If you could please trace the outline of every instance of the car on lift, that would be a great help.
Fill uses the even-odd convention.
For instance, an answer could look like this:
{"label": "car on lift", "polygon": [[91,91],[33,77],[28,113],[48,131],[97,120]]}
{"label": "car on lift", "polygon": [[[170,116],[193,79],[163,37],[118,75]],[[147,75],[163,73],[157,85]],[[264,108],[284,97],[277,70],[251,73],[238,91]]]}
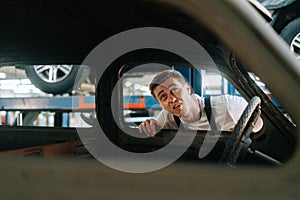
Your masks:
{"label": "car on lift", "polygon": [[297,57],[298,61],[300,58],[300,1],[294,0],[259,0],[262,4],[264,6],[272,13],[272,18],[273,18],[270,23],[272,26],[281,37],[287,42],[290,47],[291,51],[293,51]]}
{"label": "car on lift", "polygon": [[[60,94],[71,93],[75,89],[79,87],[81,83],[85,81],[89,74],[89,68],[79,65],[66,65],[62,64],[60,65],[43,65],[21,66],[17,66],[18,69],[25,69],[26,75],[33,85],[34,85],[42,91],[46,93],[55,94],[53,95]],[[81,78],[76,80],[78,74],[82,74]]]}
{"label": "car on lift", "polygon": [[[243,197],[249,193],[254,198],[261,195],[276,199],[279,195],[293,197],[298,195],[299,157],[298,141],[299,105],[300,66],[298,62],[276,32],[267,25],[267,21],[246,1],[221,1],[217,0],[201,1],[161,0],[144,1],[134,0],[94,1],[71,1],[11,0],[1,4],[0,18],[3,22],[0,34],[0,63],[4,66],[11,64],[20,66],[57,64],[87,65],[98,75],[96,85],[96,111],[97,119],[93,127],[86,129],[83,135],[89,137],[84,141],[79,135],[80,129],[55,127],[0,127],[0,146],[2,155],[37,155],[42,156],[65,155],[81,157],[77,160],[24,160],[0,158],[4,160],[0,171],[6,171],[0,176],[3,180],[14,179],[3,183],[21,183],[22,187],[17,184],[18,193],[12,192],[8,197],[23,197],[26,193],[35,198],[46,194],[50,198],[62,195],[69,197],[86,197],[83,189],[88,189],[89,195],[96,196],[104,193],[109,197],[130,198],[133,193],[139,197],[176,197],[187,196],[191,198],[206,197],[222,198],[231,197]],[[127,131],[137,133],[137,124],[126,121],[125,89],[129,77],[140,77],[145,83],[145,75],[155,73],[164,68],[180,67],[196,91],[202,80],[193,62],[200,63],[201,70],[205,70],[209,73],[220,72],[250,104],[254,103],[254,115],[238,125],[234,135],[228,131],[222,131],[217,144],[206,159],[198,159],[198,153],[207,138],[209,143],[215,141],[214,135],[207,135],[207,131],[198,131],[194,133],[184,130],[185,135],[180,135],[170,152],[176,152],[186,146],[185,141],[192,142],[179,161],[162,170],[152,173],[132,175],[109,170],[110,165],[104,166],[95,164],[95,159],[82,159],[100,149],[104,154],[103,163],[111,161],[119,161],[137,172],[167,159],[167,156],[160,159],[152,159],[144,165],[135,165],[148,155],[165,148],[177,135],[177,130],[161,130],[157,137],[149,138],[136,137]],[[188,60],[172,51],[156,48],[148,39],[154,35],[168,36],[156,43],[160,45],[167,41],[171,41],[171,47],[178,45],[175,39],[191,38],[203,47],[210,57],[203,57],[190,50],[192,43],[180,43],[180,48],[194,59]],[[261,78],[292,119],[276,107],[250,76],[249,72],[253,73]],[[279,160],[286,167],[266,168],[264,161],[250,157],[240,157],[249,149],[251,155],[257,156],[254,151],[264,152],[268,161]],[[249,135],[252,122],[260,113],[265,125],[259,135]],[[132,44],[146,43],[146,48],[134,49],[117,56],[111,61],[111,55],[124,49],[126,41]],[[153,34],[135,34],[132,41],[126,37],[116,43],[110,43],[114,37],[142,30],[149,31]],[[235,169],[219,166],[220,155],[225,155],[231,167],[237,163],[246,164],[247,168],[239,167]],[[123,157],[115,149],[132,153],[139,159]],[[97,145],[99,141],[107,141],[114,147],[106,149],[107,145]],[[95,51],[98,47],[104,47],[98,56]],[[90,152],[81,152],[83,145]],[[177,32],[181,37],[174,37],[171,33]],[[3,187],[6,191],[0,194],[5,195],[11,191]],[[96,132],[100,126],[104,134]],[[31,184],[39,186],[37,191]],[[115,194],[118,189],[122,194]],[[230,157],[236,158],[232,163]],[[162,188],[164,192],[156,192]],[[19,37],[20,31],[24,37]]]}
{"label": "car on lift", "polygon": [[[87,79],[89,74],[89,70],[81,66],[71,65],[35,65],[31,66],[19,66],[18,68],[24,69],[27,76],[34,85],[42,91],[53,94],[59,94],[70,93],[74,88],[78,87],[81,83],[85,81],[84,77],[77,81],[75,86],[76,75],[84,73]],[[297,54],[299,54],[300,32],[300,2],[295,0],[282,1],[266,0],[260,0],[263,6],[270,10],[273,19],[269,21],[273,27],[290,46],[290,49]],[[266,11],[261,11],[261,14],[266,15]],[[253,3],[255,1],[249,1]]]}

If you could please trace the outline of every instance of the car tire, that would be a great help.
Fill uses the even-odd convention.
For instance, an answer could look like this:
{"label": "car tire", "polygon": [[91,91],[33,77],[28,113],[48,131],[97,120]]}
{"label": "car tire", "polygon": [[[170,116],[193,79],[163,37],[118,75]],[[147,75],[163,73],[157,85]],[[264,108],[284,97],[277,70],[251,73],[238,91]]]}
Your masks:
{"label": "car tire", "polygon": [[[58,94],[62,94],[71,92],[75,88],[79,87],[81,83],[85,81],[88,76],[89,72],[89,68],[85,66],[77,65],[34,65],[32,66],[27,66],[25,70],[27,76],[34,85],[42,91],[46,93],[50,93],[55,95]],[[54,71],[55,70],[54,74],[56,74],[55,78],[50,76],[51,71],[50,70]],[[81,74],[79,78],[77,78],[77,74]]]}
{"label": "car tire", "polygon": [[286,25],[284,29],[281,31],[280,36],[287,42],[290,47],[291,50],[297,54],[298,54],[297,57],[299,61],[300,49],[300,17],[295,19]]}

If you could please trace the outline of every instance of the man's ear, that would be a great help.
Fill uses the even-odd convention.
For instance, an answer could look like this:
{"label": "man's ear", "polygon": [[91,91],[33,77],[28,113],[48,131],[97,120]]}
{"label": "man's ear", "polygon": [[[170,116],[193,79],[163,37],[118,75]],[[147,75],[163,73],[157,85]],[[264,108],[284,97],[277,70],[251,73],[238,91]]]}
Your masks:
{"label": "man's ear", "polygon": [[154,94],[151,96],[153,96],[157,103],[161,106],[160,102],[158,100]]}
{"label": "man's ear", "polygon": [[185,86],[187,90],[189,95],[191,95],[191,90],[190,85],[186,83]]}

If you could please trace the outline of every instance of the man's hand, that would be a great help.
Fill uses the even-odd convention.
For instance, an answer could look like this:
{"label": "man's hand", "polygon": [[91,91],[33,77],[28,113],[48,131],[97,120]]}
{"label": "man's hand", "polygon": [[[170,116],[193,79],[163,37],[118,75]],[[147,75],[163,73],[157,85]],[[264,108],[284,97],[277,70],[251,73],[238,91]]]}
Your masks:
{"label": "man's hand", "polygon": [[140,133],[144,132],[145,133],[149,136],[154,137],[161,128],[162,126],[158,121],[152,118],[150,119],[148,119],[143,122],[139,125],[139,131]]}
{"label": "man's hand", "polygon": [[261,130],[263,126],[263,121],[261,117],[260,116],[254,125],[252,132],[255,133]]}

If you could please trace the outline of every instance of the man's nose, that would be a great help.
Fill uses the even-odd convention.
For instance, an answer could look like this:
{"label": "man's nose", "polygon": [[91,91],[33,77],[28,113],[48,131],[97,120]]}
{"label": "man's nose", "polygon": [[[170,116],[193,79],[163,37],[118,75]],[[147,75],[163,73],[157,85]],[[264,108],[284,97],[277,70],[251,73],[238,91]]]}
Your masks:
{"label": "man's nose", "polygon": [[177,98],[174,94],[170,93],[168,96],[169,101],[171,102],[175,102],[177,99]]}

